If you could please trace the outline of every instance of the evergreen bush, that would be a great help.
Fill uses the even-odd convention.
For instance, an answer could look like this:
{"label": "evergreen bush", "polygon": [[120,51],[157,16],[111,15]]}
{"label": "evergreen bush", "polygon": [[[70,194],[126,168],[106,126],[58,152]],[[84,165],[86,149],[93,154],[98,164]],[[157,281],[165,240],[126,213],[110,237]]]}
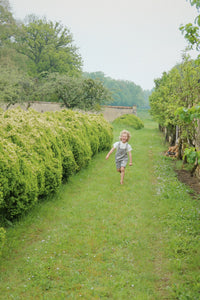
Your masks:
{"label": "evergreen bush", "polygon": [[121,124],[132,127],[137,130],[142,129],[144,127],[144,123],[136,116],[133,114],[125,114],[117,118],[113,121],[113,124]]}
{"label": "evergreen bush", "polygon": [[36,204],[39,199],[55,191],[60,185],[63,180],[67,180],[69,176],[88,165],[93,155],[100,151],[109,149],[113,138],[112,127],[101,115],[85,114],[69,110],[65,110],[54,112],[39,113],[32,109],[25,111],[20,108],[0,112],[0,205],[0,215],[9,220],[10,220],[22,214],[31,207]]}

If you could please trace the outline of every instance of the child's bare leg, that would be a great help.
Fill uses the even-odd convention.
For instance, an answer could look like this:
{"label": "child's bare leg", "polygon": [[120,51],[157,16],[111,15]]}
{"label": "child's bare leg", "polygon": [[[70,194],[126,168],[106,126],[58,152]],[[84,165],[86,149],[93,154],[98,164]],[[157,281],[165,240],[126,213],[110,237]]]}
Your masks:
{"label": "child's bare leg", "polygon": [[117,169],[118,170],[116,171],[121,173],[121,168]]}
{"label": "child's bare leg", "polygon": [[125,168],[123,167],[121,167],[121,179],[120,184],[124,184],[123,183],[125,172]]}

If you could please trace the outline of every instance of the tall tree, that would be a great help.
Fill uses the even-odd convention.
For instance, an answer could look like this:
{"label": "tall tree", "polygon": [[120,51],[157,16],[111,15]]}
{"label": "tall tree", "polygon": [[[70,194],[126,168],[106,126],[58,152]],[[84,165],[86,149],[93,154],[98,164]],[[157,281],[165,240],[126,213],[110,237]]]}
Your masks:
{"label": "tall tree", "polygon": [[5,103],[7,107],[7,108],[12,105],[17,103],[30,101],[33,93],[34,87],[34,83],[28,75],[23,72],[19,70],[16,66],[12,64],[12,69],[9,64],[9,66],[0,65],[0,103]]}
{"label": "tall tree", "polygon": [[68,29],[58,22],[53,23],[52,21],[48,21],[44,18],[40,19],[32,15],[27,18],[27,23],[21,25],[21,32],[17,39],[17,50],[22,53],[29,57],[29,61],[30,73],[34,75],[38,74],[42,72],[55,72],[64,73],[70,75],[78,75],[81,71],[82,61],[77,49],[73,44],[73,40],[72,35]]}
{"label": "tall tree", "polygon": [[86,79],[82,77],[77,78],[63,74],[51,73],[41,81],[35,94],[35,99],[43,99],[43,101],[54,101],[62,103],[66,107],[71,109],[75,108],[79,108],[85,110],[96,110],[100,109],[100,105],[105,103],[111,101],[111,95],[108,89],[105,88],[102,83],[92,79]]}
{"label": "tall tree", "polygon": [[10,5],[8,0],[0,0],[0,47],[5,46],[5,44],[11,43],[12,42],[12,38],[15,36],[16,28],[17,28],[16,25],[15,19],[14,19],[12,14]]}
{"label": "tall tree", "polygon": [[[109,77],[106,77],[103,72],[97,72],[89,73],[85,72],[84,75],[86,78],[90,78],[92,79],[101,81],[105,87],[111,91],[112,95],[113,101],[110,105],[125,106],[131,106],[136,105],[139,107],[148,106],[148,100],[147,91],[144,92],[141,87],[135,84],[134,82],[122,80],[116,80]],[[149,91],[150,95],[151,91]]]}
{"label": "tall tree", "polygon": [[175,116],[175,111],[181,107],[187,109],[199,103],[200,99],[200,86],[199,82],[200,74],[200,67],[197,61],[190,60],[185,56],[185,60],[180,64],[171,69],[168,73],[165,71],[160,79],[155,80],[155,89],[150,97],[151,114],[161,127],[165,127],[171,131],[171,132],[175,130],[175,126],[177,125],[181,128],[182,134],[186,139],[191,141],[194,136],[194,128],[192,123],[190,129],[188,124],[183,124],[179,119],[177,115]]}

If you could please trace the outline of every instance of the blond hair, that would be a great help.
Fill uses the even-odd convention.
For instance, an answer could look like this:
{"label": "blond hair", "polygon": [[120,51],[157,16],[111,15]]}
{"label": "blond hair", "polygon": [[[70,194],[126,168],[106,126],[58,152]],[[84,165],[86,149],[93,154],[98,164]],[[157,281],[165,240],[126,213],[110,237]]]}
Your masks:
{"label": "blond hair", "polygon": [[130,132],[126,130],[124,130],[120,132],[120,137],[119,135],[120,142],[122,139],[122,135],[125,134],[127,135],[127,142],[130,140],[131,136]]}

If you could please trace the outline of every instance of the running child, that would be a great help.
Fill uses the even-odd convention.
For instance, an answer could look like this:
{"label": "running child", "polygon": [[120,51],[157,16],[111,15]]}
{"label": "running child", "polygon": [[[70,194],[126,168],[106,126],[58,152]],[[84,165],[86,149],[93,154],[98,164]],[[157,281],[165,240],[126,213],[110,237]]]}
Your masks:
{"label": "running child", "polygon": [[127,164],[128,160],[128,153],[129,155],[129,166],[132,166],[132,156],[131,152],[132,148],[128,143],[129,140],[131,136],[129,132],[127,130],[123,130],[120,134],[120,138],[119,136],[120,141],[114,143],[113,147],[108,153],[106,157],[106,159],[108,159],[110,155],[114,152],[115,148],[117,150],[115,155],[115,159],[117,171],[121,173],[121,177],[120,184],[124,184],[123,183],[125,172],[125,168]]}

